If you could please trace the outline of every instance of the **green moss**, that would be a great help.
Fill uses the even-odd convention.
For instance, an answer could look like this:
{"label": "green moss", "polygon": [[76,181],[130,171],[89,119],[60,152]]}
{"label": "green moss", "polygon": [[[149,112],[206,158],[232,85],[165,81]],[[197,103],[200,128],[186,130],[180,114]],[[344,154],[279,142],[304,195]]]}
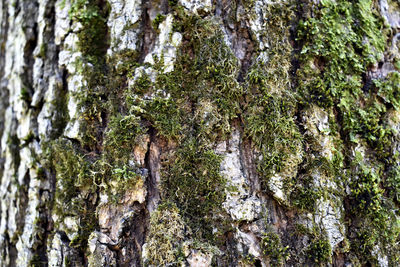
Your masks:
{"label": "green moss", "polygon": [[[342,170],[343,166],[340,165],[343,159],[340,159],[338,164],[335,159],[331,160],[324,157],[311,154],[306,156],[299,170],[300,175],[297,176],[296,179],[292,179],[292,183],[286,184],[286,187],[290,187],[291,190],[290,197],[291,204],[298,209],[312,213],[316,213],[316,205],[318,200],[334,198],[341,198],[343,194],[343,190],[340,185],[342,177]],[[328,183],[331,181],[336,182],[339,184],[337,189],[323,187],[323,183]],[[322,186],[316,184],[316,179]]]}
{"label": "green moss", "polygon": [[82,26],[77,33],[78,37],[78,50],[82,53],[82,57],[78,59],[76,63],[78,72],[84,76],[87,87],[77,91],[72,97],[78,100],[78,108],[83,111],[80,117],[80,131],[81,135],[80,139],[91,149],[95,149],[97,141],[101,139],[102,115],[103,117],[106,109],[105,100],[107,96],[105,85],[106,71],[106,64],[105,55],[108,48],[109,39],[108,34],[107,19],[109,12],[109,5],[100,0],[74,0],[71,4],[71,8],[69,12],[70,17],[74,23],[80,23]]}
{"label": "green moss", "polygon": [[374,83],[383,88],[378,95],[370,84],[363,84],[362,76],[371,65],[376,63],[382,56],[385,42],[384,37],[381,33],[381,22],[377,19],[371,0],[360,0],[353,3],[345,1],[334,2],[330,1],[324,1],[316,8],[317,12],[314,16],[300,22],[298,30],[298,39],[303,45],[300,59],[302,66],[298,71],[300,90],[304,103],[315,103],[322,106],[338,105],[343,128],[350,142],[357,142],[356,135],[361,135],[373,146],[379,146],[378,149],[382,150],[388,142],[388,132],[380,123],[380,118],[386,111],[386,107],[377,96],[383,97],[387,101],[394,100],[394,96],[391,92],[390,83]]}
{"label": "green moss", "polygon": [[364,264],[377,262],[373,250],[377,243],[389,254],[399,249],[395,241],[398,237],[397,222],[392,200],[386,197],[389,196],[396,201],[396,194],[385,189],[396,189],[397,185],[396,155],[393,151],[394,130],[384,121],[389,109],[399,109],[398,92],[399,74],[395,71],[383,79],[368,80],[366,72],[382,58],[386,41],[384,28],[373,1],[368,0],[348,1],[332,1],[328,0],[312,6],[313,14],[306,11],[305,15],[298,28],[298,40],[302,46],[300,58],[301,66],[298,71],[300,99],[304,105],[315,103],[323,107],[331,107],[335,109],[340,134],[346,148],[344,151],[354,151],[356,145],[366,149],[369,159],[364,159],[360,152],[342,157],[342,164],[349,169],[342,173],[343,181],[351,190],[349,211],[354,219],[349,226],[349,232],[358,237],[350,239],[352,251],[362,259]]}
{"label": "green moss", "polygon": [[225,199],[224,187],[225,185],[225,179],[220,175],[219,168],[222,159],[211,150],[203,149],[195,139],[191,138],[184,142],[180,148],[178,148],[175,159],[171,163],[164,171],[162,185],[164,196],[168,199],[175,202],[195,234],[201,238],[207,237],[210,238],[213,222],[213,215],[221,211],[222,203]]}
{"label": "green moss", "polygon": [[86,159],[84,154],[74,147],[73,144],[67,141],[58,141],[51,143],[51,149],[49,157],[56,173],[57,184],[57,188],[55,196],[56,200],[55,210],[60,215],[75,215],[79,216],[84,208],[84,200],[78,197],[80,192],[85,189],[93,192],[95,188],[91,187],[92,179],[90,176],[90,162]]}
{"label": "green moss", "polygon": [[382,55],[384,44],[384,38],[380,32],[381,26],[372,9],[372,0],[360,0],[353,3],[346,1],[324,1],[314,8],[315,12],[314,17],[309,17],[300,22],[298,30],[298,39],[303,45],[301,56],[302,66],[298,72],[301,91],[305,103],[316,103],[323,106],[337,104],[341,97],[346,92],[356,97],[362,94],[362,74],[368,66],[376,62]]}
{"label": "green moss", "polygon": [[308,184],[304,185],[300,184],[298,185],[297,185],[294,191],[291,196],[292,205],[303,211],[314,212],[315,213],[317,200],[321,198],[322,194],[321,190],[320,189],[313,186],[313,184]]}
{"label": "green moss", "polygon": [[[363,211],[363,214],[374,217],[379,216],[382,208],[381,203],[384,191],[380,186],[381,180],[381,176],[382,166],[374,166],[374,168],[370,168],[366,165],[360,162],[357,167],[357,171],[356,176],[351,185],[352,191],[352,196],[357,204],[353,206],[355,212],[359,211]],[[377,218],[378,221],[383,218]]]}
{"label": "green moss", "polygon": [[24,101],[29,104],[31,101],[31,94],[27,88],[26,87],[22,87],[21,90],[20,95],[20,99]]}
{"label": "green moss", "polygon": [[397,163],[399,159],[398,160],[399,155],[397,153],[391,162],[391,166],[388,171],[388,175],[386,180],[385,187],[386,188],[389,195],[393,200],[395,203],[399,203],[400,205],[400,167],[398,163]]}
{"label": "green moss", "polygon": [[318,264],[323,265],[321,264],[331,263],[332,260],[331,257],[332,252],[330,244],[328,240],[326,239],[316,239],[312,241],[307,250],[307,257],[315,263]]}
{"label": "green moss", "polygon": [[[262,92],[279,93],[291,89],[291,76],[290,72],[292,68],[292,64],[293,48],[290,42],[290,31],[295,15],[295,5],[291,0],[283,3],[279,2],[272,2],[265,6],[265,10],[266,16],[264,29],[261,33],[259,31],[260,37],[269,47],[259,55],[260,58],[253,68],[248,71],[248,79],[250,82],[250,86],[260,88]],[[252,1],[246,1],[248,5]]]}
{"label": "green moss", "polygon": [[296,102],[290,97],[282,97],[275,94],[271,94],[265,93],[256,100],[258,102],[252,102],[253,106],[248,109],[244,117],[246,125],[245,132],[254,142],[257,150],[261,152],[262,158],[258,163],[258,171],[261,175],[263,179],[263,189],[267,188],[267,184],[269,179],[273,174],[282,172],[289,173],[295,171],[294,169],[299,162],[302,151],[302,137],[294,120],[294,114]]}
{"label": "green moss", "polygon": [[147,74],[143,72],[135,81],[133,92],[134,93],[141,96],[146,93],[149,93],[153,85],[150,78]]}
{"label": "green moss", "polygon": [[84,251],[87,245],[87,239],[90,233],[94,230],[97,225],[95,218],[94,205],[89,199],[96,193],[97,188],[95,178],[92,173],[91,165],[94,159],[85,154],[75,145],[68,141],[56,140],[47,145],[46,152],[48,163],[44,165],[56,173],[56,186],[55,199],[53,207],[53,211],[59,218],[56,224],[62,223],[66,216],[74,216],[79,218],[79,228],[76,237],[72,240],[70,245],[80,249]]}
{"label": "green moss", "polygon": [[141,124],[140,117],[133,115],[128,115],[124,116],[120,114],[118,114],[112,117],[111,117],[107,125],[107,128],[104,140],[104,150],[108,155],[109,157],[114,159],[114,161],[122,162],[126,162],[128,154],[132,153],[134,145],[140,141],[140,136],[145,133],[145,128]]}
{"label": "green moss", "polygon": [[378,91],[377,95],[382,99],[385,104],[392,106],[395,110],[399,110],[400,108],[400,73],[398,72],[392,72],[383,80],[374,80],[375,85],[378,89]]}
{"label": "green moss", "polygon": [[107,57],[107,61],[109,68],[110,73],[109,74],[113,79],[108,79],[110,89],[120,89],[114,92],[119,93],[126,88],[119,88],[119,86],[116,87],[115,85],[119,85],[118,80],[122,78],[125,82],[126,76],[131,77],[134,72],[136,68],[140,65],[138,62],[140,56],[137,50],[126,49],[113,53],[112,57]]}
{"label": "green moss", "polygon": [[47,43],[42,43],[40,47],[39,53],[38,56],[42,58],[45,58],[46,57],[48,46],[47,48]]}
{"label": "green moss", "polygon": [[245,86],[247,93],[244,100],[246,104],[242,116],[246,136],[253,141],[255,151],[261,154],[257,163],[257,169],[260,176],[263,190],[267,190],[270,177],[277,174],[287,183],[296,172],[297,166],[301,162],[302,150],[302,137],[295,121],[295,114],[297,110],[297,101],[295,93],[292,87],[291,74],[291,64],[293,48],[290,43],[290,30],[294,14],[294,3],[270,3],[266,8],[267,15],[265,31],[259,33],[269,49],[260,53],[258,57],[250,68],[247,74]]}
{"label": "green moss", "polygon": [[138,104],[140,108],[134,107],[133,110],[139,115],[148,121],[152,122],[153,127],[157,130],[158,134],[168,138],[175,138],[179,137],[182,133],[183,125],[182,126],[183,118],[183,112],[179,106],[181,102],[178,98],[178,100],[163,96],[156,96],[148,101],[138,100]]}
{"label": "green moss", "polygon": [[159,205],[156,211],[153,212],[150,219],[149,233],[146,240],[146,246],[147,256],[144,263],[145,266],[162,266],[183,263],[184,259],[181,252],[186,233],[184,221],[183,221],[175,204],[168,202]]}
{"label": "green moss", "polygon": [[[236,80],[239,72],[239,63],[229,47],[224,43],[223,34],[213,21],[204,20],[194,16],[189,17],[177,15],[175,25],[187,38],[190,41],[182,43],[181,50],[177,56],[173,71],[168,73],[160,73],[157,78],[154,91],[162,91],[171,96],[171,98],[177,101],[181,107],[182,112],[192,114],[196,111],[192,107],[196,107],[201,105],[201,103],[208,102],[215,106],[214,113],[220,119],[211,124],[201,124],[202,127],[199,132],[205,140],[212,139],[206,132],[218,132],[222,136],[230,131],[230,122],[237,117],[240,111],[239,100],[243,94],[243,89]],[[184,123],[191,125],[198,123],[185,118]]]}
{"label": "green moss", "polygon": [[271,267],[272,266],[281,266],[286,259],[287,259],[289,255],[287,251],[288,247],[284,247],[282,246],[280,238],[278,234],[271,232],[264,234],[261,241],[261,245],[262,253],[269,258]]}
{"label": "green moss", "polygon": [[152,25],[155,30],[157,31],[159,26],[166,18],[166,16],[161,14],[157,14],[157,15],[153,21],[152,20]]}
{"label": "green moss", "polygon": [[357,253],[363,257],[365,262],[372,262],[376,261],[376,257],[373,252],[377,244],[384,248],[386,253],[393,257],[399,257],[398,240],[400,236],[400,226],[399,221],[395,212],[396,209],[391,201],[385,197],[385,190],[381,187],[384,168],[384,164],[375,165],[371,166],[362,161],[362,156],[358,153],[352,168],[356,168],[355,175],[350,185],[351,191],[351,205],[353,208],[350,212],[355,219],[353,223],[354,229],[357,236],[353,241],[352,248]]}
{"label": "green moss", "polygon": [[29,267],[40,267],[44,265],[45,263],[45,261],[41,259],[40,255],[36,254],[34,254],[30,260],[28,264]]}
{"label": "green moss", "polygon": [[173,7],[177,5],[178,4],[178,0],[168,0],[168,3],[170,7]]}
{"label": "green moss", "polygon": [[108,5],[104,5],[101,0],[74,0],[71,4],[70,15],[71,19],[82,24],[82,27],[78,34],[79,41],[78,42],[79,49],[87,60],[93,64],[97,65],[106,51],[108,39],[107,34],[108,29],[107,24],[107,18],[109,10]]}

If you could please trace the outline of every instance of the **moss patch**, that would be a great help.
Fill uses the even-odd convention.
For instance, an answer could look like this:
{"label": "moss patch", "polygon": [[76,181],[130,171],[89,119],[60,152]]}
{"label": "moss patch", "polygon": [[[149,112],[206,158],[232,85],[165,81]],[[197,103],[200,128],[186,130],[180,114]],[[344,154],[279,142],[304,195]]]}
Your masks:
{"label": "moss patch", "polygon": [[189,220],[189,224],[195,233],[201,238],[206,237],[210,238],[212,228],[215,214],[222,212],[222,203],[225,199],[224,189],[225,181],[218,170],[222,159],[211,150],[201,149],[197,141],[193,139],[189,139],[184,142],[181,148],[177,150],[176,157],[168,169],[165,170],[162,185],[164,191],[165,197],[174,201],[180,209],[184,216]]}
{"label": "moss patch", "polygon": [[269,258],[271,266],[280,266],[283,264],[284,260],[286,260],[289,255],[287,251],[288,247],[284,247],[282,246],[280,238],[278,234],[271,232],[264,234],[261,241],[261,245],[262,253]]}
{"label": "moss patch", "polygon": [[183,263],[184,259],[182,250],[186,231],[184,222],[179,214],[179,210],[174,203],[167,202],[158,206],[157,210],[152,213],[150,220],[150,229],[147,238],[145,251],[147,252],[145,266],[163,266],[171,264],[176,264]]}

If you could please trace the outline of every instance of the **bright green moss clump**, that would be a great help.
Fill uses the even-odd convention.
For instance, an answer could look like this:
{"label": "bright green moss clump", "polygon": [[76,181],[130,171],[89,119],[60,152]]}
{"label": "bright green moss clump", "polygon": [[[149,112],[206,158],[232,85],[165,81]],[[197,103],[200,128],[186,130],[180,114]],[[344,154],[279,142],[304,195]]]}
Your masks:
{"label": "bright green moss clump", "polygon": [[301,92],[306,103],[315,103],[325,106],[336,104],[346,91],[356,97],[362,94],[362,75],[368,66],[375,63],[382,55],[385,42],[381,32],[381,26],[373,12],[371,0],[361,0],[353,2],[341,0],[337,1],[321,1],[320,6],[313,6],[314,16],[301,21],[298,28],[298,39],[303,46],[301,53],[302,68],[298,71]]}
{"label": "bright green moss clump", "polygon": [[331,261],[331,256],[332,250],[329,241],[325,239],[320,239],[320,238],[312,241],[312,242],[309,246],[307,252],[307,257],[315,263],[320,264],[330,263]]}
{"label": "bright green moss clump", "polygon": [[261,241],[261,245],[262,253],[269,258],[271,266],[280,266],[284,263],[282,262],[287,259],[288,255],[287,248],[289,247],[284,247],[282,246],[280,238],[278,234],[271,232],[269,232],[264,234]]}
{"label": "bright green moss clump", "polygon": [[386,108],[379,100],[369,81],[364,83],[363,74],[382,57],[385,41],[381,31],[382,26],[374,12],[372,0],[360,0],[353,3],[346,1],[324,1],[317,7],[313,7],[318,10],[315,15],[300,22],[298,33],[298,39],[303,46],[300,58],[302,65],[297,73],[299,78],[300,93],[305,104],[310,103],[315,103],[321,106],[328,106],[337,105],[342,121],[342,125],[349,142],[356,142],[356,135],[362,135],[371,145],[378,139],[387,144],[385,129],[380,125],[380,116],[385,113]]}
{"label": "bright green moss clump", "polygon": [[106,39],[108,29],[107,24],[107,18],[109,10],[109,7],[100,0],[73,0],[71,4],[70,16],[73,20],[82,24],[82,28],[78,33],[79,42],[78,43],[79,49],[87,60],[93,64],[98,64],[101,57],[105,54],[107,47],[107,37]]}
{"label": "bright green moss clump", "polygon": [[[353,151],[353,153],[345,153],[341,163],[347,170],[339,174],[352,191],[349,197],[351,207],[348,211],[354,219],[350,224],[348,230],[354,238],[350,238],[352,251],[362,259],[364,263],[377,261],[373,251],[377,243],[384,247],[388,254],[395,255],[388,251],[398,251],[398,244],[396,244],[399,234],[392,200],[385,196],[390,195],[396,198],[396,194],[389,193],[386,188],[397,189],[397,171],[393,161],[397,156],[393,146],[395,130],[388,125],[385,118],[389,111],[399,109],[399,74],[395,72],[380,80],[374,79],[365,74],[373,67],[378,67],[378,61],[382,60],[386,42],[382,22],[379,18],[374,1],[367,0],[349,1],[333,1],[327,0],[308,7],[314,12],[305,15],[298,28],[297,39],[302,47],[300,58],[301,65],[297,72],[299,81],[299,89],[300,99],[304,105],[311,103],[324,107],[333,107],[341,138],[344,142],[343,151]],[[357,152],[361,148],[363,152]]]}

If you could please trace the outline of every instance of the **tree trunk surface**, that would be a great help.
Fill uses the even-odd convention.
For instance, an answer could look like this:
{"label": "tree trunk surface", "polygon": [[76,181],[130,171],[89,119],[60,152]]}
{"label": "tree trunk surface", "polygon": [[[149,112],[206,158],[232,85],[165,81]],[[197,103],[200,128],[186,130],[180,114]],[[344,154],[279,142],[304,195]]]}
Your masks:
{"label": "tree trunk surface", "polygon": [[398,42],[400,38],[400,4],[392,0],[66,0],[0,0],[0,266],[396,266],[400,265],[400,58]]}

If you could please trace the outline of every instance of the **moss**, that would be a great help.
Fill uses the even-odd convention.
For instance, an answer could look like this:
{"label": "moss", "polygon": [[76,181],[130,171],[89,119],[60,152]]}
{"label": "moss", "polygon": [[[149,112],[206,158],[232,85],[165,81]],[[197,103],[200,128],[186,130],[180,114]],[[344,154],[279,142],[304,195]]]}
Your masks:
{"label": "moss", "polygon": [[141,96],[146,93],[149,93],[153,84],[152,83],[150,77],[145,73],[141,73],[141,75],[140,76],[136,78],[134,85],[133,92],[138,95]]}
{"label": "moss", "polygon": [[292,66],[291,61],[293,49],[290,43],[290,30],[294,14],[294,3],[270,3],[266,8],[267,17],[265,31],[258,33],[270,49],[258,53],[258,57],[248,71],[245,84],[247,91],[243,113],[244,129],[245,135],[253,141],[255,151],[259,152],[260,156],[257,165],[262,184],[262,189],[267,191],[269,179],[275,174],[280,176],[286,184],[295,174],[302,157],[302,137],[295,121],[295,114],[297,110],[297,101],[295,92],[292,86],[291,70]]}
{"label": "moss", "polygon": [[383,164],[371,166],[362,161],[362,155],[358,154],[352,167],[356,168],[355,175],[350,185],[351,191],[351,204],[353,208],[350,212],[355,219],[353,223],[355,233],[357,238],[353,239],[352,248],[357,253],[363,257],[365,262],[372,262],[376,261],[376,257],[373,252],[377,244],[380,244],[391,257],[398,257],[398,241],[400,234],[399,221],[395,212],[394,204],[390,200],[386,199],[384,188],[381,187],[383,172]]}
{"label": "moss", "polygon": [[95,218],[94,205],[90,200],[96,192],[97,188],[95,178],[92,174],[91,166],[93,159],[84,154],[78,147],[69,141],[56,140],[47,145],[45,150],[48,163],[43,164],[48,168],[54,171],[56,175],[56,186],[55,199],[53,207],[53,211],[58,217],[56,224],[62,223],[66,216],[74,216],[79,218],[79,228],[76,237],[72,240],[70,245],[80,249],[84,251],[87,245],[87,239],[89,235],[97,226]]}
{"label": "moss", "polygon": [[47,48],[47,43],[42,43],[40,47],[39,53],[38,56],[42,58],[45,58],[46,57],[48,46]]}
{"label": "moss", "polygon": [[29,91],[26,87],[22,87],[21,90],[20,95],[20,99],[24,101],[29,104],[31,101],[31,97],[32,97],[30,92]]}
{"label": "moss", "polygon": [[368,66],[376,62],[382,55],[385,40],[380,32],[382,26],[374,14],[371,0],[360,0],[355,2],[341,1],[324,1],[314,8],[316,11],[315,15],[300,22],[298,30],[298,39],[303,45],[301,53],[302,66],[297,73],[300,78],[300,87],[305,103],[317,103],[323,106],[328,106],[338,102],[343,93],[347,92],[357,96],[362,95],[362,74]]}
{"label": "moss", "polygon": [[391,163],[391,167],[389,168],[387,178],[385,182],[385,187],[389,195],[393,200],[396,203],[400,203],[400,167],[398,163],[397,164],[399,155],[397,154],[396,154]]}
{"label": "moss", "polygon": [[328,240],[326,239],[316,239],[312,241],[307,250],[307,257],[315,263],[318,264],[323,265],[321,264],[331,263],[332,260],[331,257],[332,252],[330,244]]}
{"label": "moss", "polygon": [[183,214],[184,218],[188,220],[189,225],[199,238],[212,237],[211,230],[214,215],[221,211],[222,203],[225,199],[224,187],[225,185],[225,179],[220,175],[219,168],[222,159],[212,151],[202,148],[195,139],[191,138],[184,142],[177,152],[174,160],[164,172],[162,183],[163,192],[166,198],[175,202]]}
{"label": "moss", "polygon": [[185,224],[180,215],[178,209],[174,203],[166,202],[159,205],[156,211],[153,212],[150,219],[149,233],[147,237],[145,250],[146,256],[144,264],[146,266],[157,266],[174,265],[178,266],[179,264],[185,262],[181,252],[186,232]]}
{"label": "moss", "polygon": [[[200,131],[204,133],[209,132],[219,132],[222,136],[231,130],[227,126],[232,119],[237,118],[240,111],[239,100],[243,93],[243,89],[236,80],[239,72],[239,63],[229,47],[224,43],[223,35],[220,29],[216,27],[214,22],[201,19],[195,16],[176,15],[175,20],[175,27],[180,30],[189,41],[183,43],[179,52],[172,72],[158,74],[154,92],[161,91],[169,95],[175,100],[180,101],[181,110],[185,113],[191,113],[195,112],[190,105],[196,106],[203,102],[211,102],[215,107],[213,114],[217,114],[221,119],[215,124],[206,125]],[[186,117],[185,123],[191,125],[196,122],[190,121]],[[210,136],[204,135],[205,140],[210,139]]]}
{"label": "moss", "polygon": [[262,253],[269,258],[271,267],[272,266],[281,266],[286,259],[287,259],[289,255],[287,251],[288,247],[284,247],[282,246],[280,238],[278,234],[271,232],[264,234],[261,241],[261,245]]}
{"label": "moss", "polygon": [[384,190],[380,187],[381,179],[380,181],[382,166],[374,166],[374,168],[370,168],[366,165],[360,162],[357,167],[357,171],[356,176],[351,185],[352,190],[352,197],[356,203],[353,207],[355,212],[362,210],[365,215],[375,217],[381,214],[381,208],[382,210],[381,201],[383,196]]}
{"label": "moss", "polygon": [[166,16],[161,14],[157,14],[157,16],[155,18],[152,22],[153,29],[157,31],[159,26],[166,18]]}
{"label": "moss", "polygon": [[82,53],[82,57],[78,59],[76,63],[78,72],[84,76],[88,88],[82,88],[72,96],[78,100],[78,108],[83,111],[80,117],[80,132],[82,136],[80,138],[90,149],[94,149],[98,140],[101,139],[102,116],[104,116],[106,106],[104,103],[107,96],[105,85],[106,71],[106,63],[105,56],[109,43],[107,21],[109,10],[108,3],[100,0],[74,0],[71,4],[71,8],[69,12],[70,17],[74,23],[80,23],[82,26],[77,33],[78,37],[78,50]]}
{"label": "moss", "polygon": [[[318,12],[300,23],[298,31],[298,39],[303,45],[300,59],[302,66],[298,71],[300,90],[304,103],[316,103],[322,106],[338,105],[342,121],[342,126],[350,142],[357,142],[356,135],[361,135],[373,146],[380,146],[381,151],[388,142],[387,131],[380,123],[381,115],[386,111],[386,107],[377,97],[386,93],[390,90],[380,90],[381,93],[376,94],[376,90],[368,83],[363,84],[363,75],[369,67],[382,57],[385,41],[384,37],[381,33],[381,22],[377,19],[371,0],[360,0],[353,3],[345,1],[334,2],[330,1],[324,1],[317,8]],[[385,141],[377,143],[377,139]],[[394,99],[388,95],[388,99]]]}
{"label": "moss", "polygon": [[42,260],[40,256],[41,255],[35,254],[31,257],[31,258],[28,264],[29,267],[39,267],[43,266],[46,262],[47,261]]}
{"label": "moss", "polygon": [[395,110],[399,110],[400,108],[400,73],[398,72],[392,72],[383,80],[374,80],[374,84],[378,89],[377,95],[382,99],[385,104],[392,106]]}
{"label": "moss", "polygon": [[[295,15],[295,4],[291,1],[285,2],[271,2],[266,5],[264,11],[266,15],[264,30],[259,32],[260,38],[266,43],[263,45],[269,47],[265,51],[259,52],[259,60],[256,64],[256,68],[251,68],[248,73],[248,78],[252,87],[259,87],[261,91],[273,92],[278,93],[291,89],[291,76],[293,49],[292,45],[290,42],[290,30],[292,26]],[[249,6],[251,1],[246,1]]]}
{"label": "moss", "polygon": [[[386,38],[384,28],[373,1],[368,0],[348,1],[331,1],[327,0],[312,7],[313,13],[306,13],[298,28],[298,40],[302,46],[300,58],[301,66],[298,71],[300,100],[304,105],[315,103],[323,107],[331,107],[335,109],[340,134],[347,151],[354,151],[355,146],[364,147],[369,157],[365,158],[358,152],[351,155],[345,152],[342,162],[343,167],[349,169],[342,173],[343,181],[351,190],[349,211],[353,219],[348,230],[357,238],[351,238],[351,249],[366,264],[376,262],[376,257],[372,254],[377,243],[389,254],[399,249],[395,241],[398,237],[397,222],[392,200],[396,198],[396,193],[392,194],[387,188],[395,189],[397,184],[395,159],[396,155],[393,151],[394,130],[384,120],[389,109],[398,109],[398,82],[400,75],[396,72],[390,73],[385,79],[370,79],[366,72],[382,59]],[[393,199],[388,199],[388,194]]]}
{"label": "moss", "polygon": [[107,125],[107,128],[104,140],[104,149],[114,161],[125,162],[128,154],[132,152],[134,145],[140,140],[140,136],[146,132],[146,128],[141,125],[140,117],[133,115],[128,115],[124,116],[120,114],[118,114],[112,117],[111,117]]}
{"label": "moss", "polygon": [[108,5],[104,5],[101,0],[75,0],[71,2],[70,18],[82,24],[82,27],[78,34],[79,41],[78,42],[79,49],[87,60],[93,64],[98,64],[101,57],[106,53],[108,38],[106,38],[108,29],[107,24],[107,18],[109,10]]}
{"label": "moss", "polygon": [[177,138],[182,135],[183,124],[183,112],[180,106],[181,102],[178,98],[178,100],[163,96],[165,94],[161,94],[161,96],[155,96],[148,101],[136,98],[132,103],[137,103],[138,106],[132,106],[131,108],[132,112],[151,122],[153,127],[157,130],[158,134],[168,138]]}
{"label": "moss", "polygon": [[[299,174],[292,182],[287,184],[292,190],[290,193],[291,204],[302,211],[305,211],[315,213],[317,201],[322,199],[341,198],[343,195],[343,189],[340,185],[343,174],[342,171],[343,166],[340,165],[343,159],[339,159],[339,163],[334,159],[330,160],[320,155],[311,154],[306,156],[299,169]],[[329,185],[327,189],[323,184],[332,182],[337,182],[337,188],[333,189]],[[346,181],[347,177],[344,178]]]}
{"label": "moss", "polygon": [[321,190],[315,187],[311,184],[304,185],[300,184],[298,185],[297,185],[294,191],[290,197],[292,202],[292,205],[297,208],[303,211],[307,211],[313,213],[314,211],[315,213],[317,200],[321,198],[322,194]]}
{"label": "moss", "polygon": [[[120,92],[124,88],[120,88],[114,85],[119,85],[117,79],[124,78],[131,76],[136,68],[140,65],[138,62],[140,54],[135,50],[125,49],[121,51],[114,52],[112,56],[107,58],[107,62],[110,67],[109,71],[112,78],[108,80],[110,86],[116,93]],[[114,90],[118,88],[119,90]]]}
{"label": "moss", "polygon": [[57,187],[55,198],[56,198],[56,212],[63,216],[63,214],[70,215],[80,215],[80,212],[84,206],[81,199],[77,198],[81,190],[86,189],[91,189],[92,180],[89,174],[90,163],[86,160],[84,155],[69,142],[58,141],[51,143],[51,149],[49,157],[56,173]]}
{"label": "moss", "polygon": [[281,97],[274,94],[265,93],[247,111],[244,118],[246,125],[245,132],[254,142],[257,150],[261,152],[262,159],[258,163],[258,171],[263,179],[262,183],[264,189],[267,188],[268,181],[271,176],[276,173],[284,172],[290,175],[296,171],[296,167],[299,162],[302,152],[302,137],[294,120],[295,101],[289,97]]}

